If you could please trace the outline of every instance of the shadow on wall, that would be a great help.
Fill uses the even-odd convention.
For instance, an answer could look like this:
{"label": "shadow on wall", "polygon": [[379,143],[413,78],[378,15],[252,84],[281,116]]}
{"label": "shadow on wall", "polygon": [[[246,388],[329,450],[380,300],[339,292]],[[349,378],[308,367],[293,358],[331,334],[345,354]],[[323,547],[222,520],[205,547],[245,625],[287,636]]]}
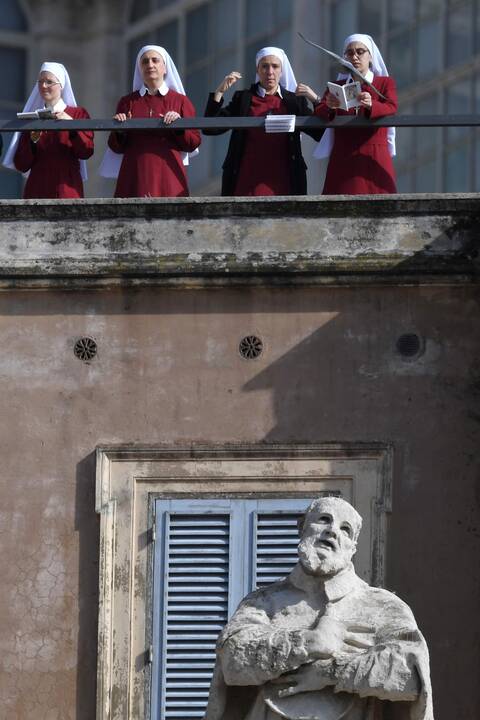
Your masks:
{"label": "shadow on wall", "polygon": [[[317,289],[318,311],[337,315],[258,373],[242,387],[246,393],[269,389],[274,406],[275,424],[263,439],[269,442],[317,442],[368,441],[392,442],[394,449],[393,490],[393,511],[390,517],[387,572],[389,586],[413,607],[430,647],[437,720],[471,716],[471,708],[480,706],[479,686],[472,681],[471,667],[478,667],[478,654],[471,640],[471,626],[477,626],[479,537],[474,517],[478,517],[478,448],[480,441],[480,342],[478,321],[480,301],[478,286],[474,284],[476,251],[467,250],[439,263],[439,273],[456,269],[464,278],[463,284],[415,285],[415,272],[410,284]],[[454,568],[462,586],[447,587],[443,568]],[[411,260],[413,269],[433,260],[428,249]],[[445,650],[450,647],[455,654],[455,666],[444,664]],[[397,268],[398,273],[411,270],[406,264]],[[460,697],[454,688],[463,687]]]}
{"label": "shadow on wall", "polygon": [[[476,235],[472,230],[472,218],[466,218],[428,242],[421,251],[389,270],[372,270],[373,283],[376,274],[381,276],[382,283],[336,288],[318,288],[313,290],[316,309],[321,312],[335,313],[335,317],[267,367],[244,386],[246,392],[268,389],[272,391],[277,423],[264,439],[271,442],[302,438],[309,441],[358,440],[387,440],[412,434],[409,425],[417,422],[420,435],[431,423],[433,412],[437,422],[449,424],[452,401],[458,401],[461,414],[479,420],[480,383],[479,338],[472,333],[480,308],[477,279],[480,270]],[[430,284],[421,284],[425,273],[429,275]],[[323,307],[322,298],[327,298],[328,307]]]}
{"label": "shadow on wall", "polygon": [[98,585],[99,563],[99,517],[95,511],[95,452],[93,452],[77,464],[76,478],[75,531],[79,533],[79,577],[78,600],[79,609],[78,624],[78,637],[76,720],[92,720],[96,714],[96,687],[97,641],[99,590]]}

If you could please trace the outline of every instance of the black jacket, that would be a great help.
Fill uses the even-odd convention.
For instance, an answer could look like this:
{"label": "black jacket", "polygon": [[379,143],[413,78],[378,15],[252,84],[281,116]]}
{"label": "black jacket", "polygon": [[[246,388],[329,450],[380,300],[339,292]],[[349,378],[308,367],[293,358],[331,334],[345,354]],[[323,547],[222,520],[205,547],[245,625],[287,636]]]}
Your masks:
{"label": "black jacket", "polygon": [[[222,189],[222,196],[230,196],[234,194],[244,148],[245,130],[233,129],[226,157],[223,164]],[[248,116],[253,94],[256,94],[257,85],[253,84],[250,88],[235,92],[231,102],[223,109],[223,99],[219,102],[214,101],[214,94],[210,93],[204,115],[208,117],[243,117]],[[288,133],[289,150],[291,175],[291,191],[293,195],[302,195],[307,193],[306,165],[301,152],[300,131],[296,130],[292,133]],[[287,114],[306,116],[313,115],[305,98],[298,96],[282,87],[282,96],[287,109]],[[323,134],[323,129],[304,131],[316,140],[320,140]],[[228,131],[221,129],[203,130],[204,135],[217,135]]]}

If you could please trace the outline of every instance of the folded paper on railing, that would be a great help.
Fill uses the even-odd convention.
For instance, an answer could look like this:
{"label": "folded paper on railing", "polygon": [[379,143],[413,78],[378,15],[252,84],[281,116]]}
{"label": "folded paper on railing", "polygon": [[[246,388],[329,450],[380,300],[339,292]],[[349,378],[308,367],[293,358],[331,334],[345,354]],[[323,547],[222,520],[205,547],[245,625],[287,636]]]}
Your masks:
{"label": "folded paper on railing", "polygon": [[294,132],[295,128],[295,123],[296,115],[267,115],[265,118],[265,132],[269,133],[290,132]]}

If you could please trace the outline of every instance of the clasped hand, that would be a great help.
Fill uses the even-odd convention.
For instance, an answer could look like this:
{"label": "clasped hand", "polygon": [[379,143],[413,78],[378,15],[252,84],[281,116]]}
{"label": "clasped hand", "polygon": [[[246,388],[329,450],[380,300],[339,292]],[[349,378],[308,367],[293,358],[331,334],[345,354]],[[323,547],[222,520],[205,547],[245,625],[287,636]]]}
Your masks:
{"label": "clasped hand", "polygon": [[[164,124],[168,125],[172,123],[181,117],[181,116],[178,112],[174,111],[168,111],[165,115],[159,117],[163,117]],[[132,119],[132,114],[130,111],[127,113],[118,113],[113,116],[113,119],[119,122],[124,122],[128,119]]]}

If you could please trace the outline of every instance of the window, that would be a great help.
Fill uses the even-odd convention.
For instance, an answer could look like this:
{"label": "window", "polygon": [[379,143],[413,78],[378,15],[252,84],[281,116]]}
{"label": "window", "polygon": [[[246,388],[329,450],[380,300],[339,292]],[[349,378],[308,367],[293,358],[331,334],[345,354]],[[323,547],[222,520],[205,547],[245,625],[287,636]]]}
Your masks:
{"label": "window", "polygon": [[[296,515],[305,510],[310,498],[327,493],[341,494],[358,508],[365,522],[356,553],[356,570],[362,578],[373,584],[382,584],[386,526],[385,517],[390,508],[391,466],[389,446],[339,443],[334,445],[282,446],[255,445],[215,447],[98,449],[96,506],[100,516],[100,582],[98,655],[97,720],[170,717],[184,720],[202,715],[185,715],[186,706],[190,712],[201,713],[205,705],[213,659],[212,647],[223,623],[249,589],[286,573],[296,560]],[[202,553],[196,555],[197,563],[188,562],[199,544],[191,537],[201,538]],[[206,587],[198,592],[198,576]],[[185,667],[186,654],[195,661]],[[170,715],[163,715],[162,704]],[[194,607],[202,604],[200,614]]]}
{"label": "window", "polygon": [[415,0],[390,0],[388,7],[389,16],[388,21],[390,30],[395,30],[413,22],[415,18]]}
{"label": "window", "polygon": [[338,53],[342,53],[344,39],[349,35],[357,31],[357,8],[355,0],[337,0],[332,9],[331,24],[331,30],[332,44],[334,52]]}
{"label": "window", "polygon": [[156,10],[167,6],[176,1],[174,0],[132,0],[130,14],[130,22],[135,22],[141,19],[150,13]]}
{"label": "window", "polygon": [[369,34],[378,40],[381,32],[381,21],[382,11],[381,4],[376,0],[359,0],[359,32]]}
{"label": "window", "polygon": [[395,79],[398,88],[401,89],[414,82],[414,73],[415,51],[414,47],[415,41],[415,35],[410,29],[399,33],[390,39],[388,46],[388,56],[387,65],[389,72]]}
{"label": "window", "polygon": [[452,65],[459,64],[470,60],[473,53],[473,39],[472,28],[474,27],[473,20],[473,11],[472,2],[468,2],[452,7],[448,13],[446,26],[447,30],[446,46],[447,50],[447,64]]}
{"label": "window", "polygon": [[297,561],[297,520],[313,498],[258,500],[243,499],[159,500],[155,502],[156,529],[153,618],[153,693],[151,719],[181,718],[187,720],[203,717],[215,660],[215,642],[221,630],[244,596],[253,589],[270,583],[288,574]]}
{"label": "window", "polygon": [[4,30],[16,32],[26,32],[28,28],[27,20],[21,7],[17,0],[2,0],[2,11],[0,17],[0,30]]}
{"label": "window", "polygon": [[441,56],[441,47],[442,43],[441,30],[441,26],[439,17],[434,17],[419,24],[416,32],[417,44],[417,72],[416,74],[418,79],[429,78],[436,73],[440,72],[442,63]]}
{"label": "window", "polygon": [[[0,44],[0,62],[2,67],[8,69],[0,90],[0,119],[5,120],[15,118],[15,113],[22,109],[26,99],[27,50],[29,39],[27,33],[28,27],[27,20],[19,2],[15,0],[4,0],[0,17],[0,32],[5,44]],[[13,170],[8,170],[0,166],[0,198],[17,198],[21,196],[22,176]],[[2,133],[4,155],[10,143],[12,136],[11,134]]]}

